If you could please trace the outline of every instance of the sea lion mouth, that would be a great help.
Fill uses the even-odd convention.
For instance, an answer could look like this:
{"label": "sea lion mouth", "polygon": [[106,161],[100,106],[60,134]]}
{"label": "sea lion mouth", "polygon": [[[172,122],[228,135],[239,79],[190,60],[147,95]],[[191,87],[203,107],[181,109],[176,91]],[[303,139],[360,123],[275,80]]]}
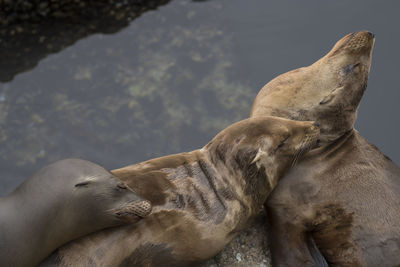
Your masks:
{"label": "sea lion mouth", "polygon": [[144,217],[142,217],[140,216],[131,212],[125,211],[123,212],[117,212],[115,213],[117,218],[120,220],[134,222],[138,221]]}
{"label": "sea lion mouth", "polygon": [[132,222],[135,222],[145,217],[150,214],[152,210],[152,206],[150,202],[148,201],[135,201],[129,203],[125,205],[121,208],[117,210],[114,211],[115,216],[120,220]]}

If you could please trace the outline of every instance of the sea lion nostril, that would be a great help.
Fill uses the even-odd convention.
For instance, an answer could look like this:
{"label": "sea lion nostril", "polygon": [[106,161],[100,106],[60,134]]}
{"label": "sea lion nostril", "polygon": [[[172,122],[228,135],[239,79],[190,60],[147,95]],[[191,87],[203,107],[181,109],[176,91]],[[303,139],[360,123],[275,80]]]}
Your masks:
{"label": "sea lion nostril", "polygon": [[313,125],[317,127],[321,126],[320,125],[318,122],[314,122],[314,124]]}

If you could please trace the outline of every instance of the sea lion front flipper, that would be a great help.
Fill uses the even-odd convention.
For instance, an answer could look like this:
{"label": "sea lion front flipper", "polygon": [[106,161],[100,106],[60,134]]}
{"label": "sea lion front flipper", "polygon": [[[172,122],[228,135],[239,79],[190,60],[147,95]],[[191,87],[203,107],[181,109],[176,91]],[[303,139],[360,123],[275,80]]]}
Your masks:
{"label": "sea lion front flipper", "polygon": [[[270,222],[270,243],[272,266],[315,266],[315,263],[307,245],[306,238],[306,229],[301,225],[296,224],[292,221],[289,221],[290,216],[287,215],[288,210],[276,208],[266,205],[267,212]],[[285,215],[280,213],[285,212]]]}
{"label": "sea lion front flipper", "polygon": [[315,266],[318,267],[329,267],[329,266],[325,258],[322,254],[315,242],[311,234],[308,233],[306,239],[307,237],[307,244],[311,255],[314,260]]}

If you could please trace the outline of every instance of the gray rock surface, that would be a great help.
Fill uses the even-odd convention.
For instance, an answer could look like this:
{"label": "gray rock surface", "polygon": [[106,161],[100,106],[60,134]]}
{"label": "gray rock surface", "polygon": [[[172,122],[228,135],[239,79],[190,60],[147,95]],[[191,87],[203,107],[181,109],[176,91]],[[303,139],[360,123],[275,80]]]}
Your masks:
{"label": "gray rock surface", "polygon": [[216,256],[201,266],[204,267],[225,267],[229,266],[236,267],[271,267],[270,259],[270,255],[268,239],[268,226],[266,214],[263,210],[256,218],[249,228],[240,233],[228,246]]}

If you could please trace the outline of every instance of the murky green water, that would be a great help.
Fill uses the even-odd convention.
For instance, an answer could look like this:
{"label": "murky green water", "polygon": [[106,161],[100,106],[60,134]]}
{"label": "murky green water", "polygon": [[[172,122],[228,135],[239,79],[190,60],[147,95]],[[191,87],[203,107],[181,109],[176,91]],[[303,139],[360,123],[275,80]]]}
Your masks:
{"label": "murky green water", "polygon": [[220,0],[202,1],[174,0],[113,29],[112,34],[90,33],[78,34],[79,24],[73,23],[61,34],[49,25],[19,42],[18,51],[25,51],[23,64],[13,62],[15,55],[7,52],[14,49],[2,46],[0,63],[3,73],[0,85],[0,196],[9,192],[24,179],[46,164],[63,158],[76,157],[87,159],[111,169],[168,154],[192,150],[202,147],[219,131],[231,123],[247,117],[253,100],[260,88],[272,78],[291,69],[310,64],[327,52],[339,38],[349,32],[367,29],[376,33],[377,37],[369,86],[361,104],[357,127],[363,135],[398,163],[400,163],[400,144],[398,140],[400,131],[400,93],[398,67],[400,56],[399,19],[400,3],[396,1],[332,1],[300,1]]}

